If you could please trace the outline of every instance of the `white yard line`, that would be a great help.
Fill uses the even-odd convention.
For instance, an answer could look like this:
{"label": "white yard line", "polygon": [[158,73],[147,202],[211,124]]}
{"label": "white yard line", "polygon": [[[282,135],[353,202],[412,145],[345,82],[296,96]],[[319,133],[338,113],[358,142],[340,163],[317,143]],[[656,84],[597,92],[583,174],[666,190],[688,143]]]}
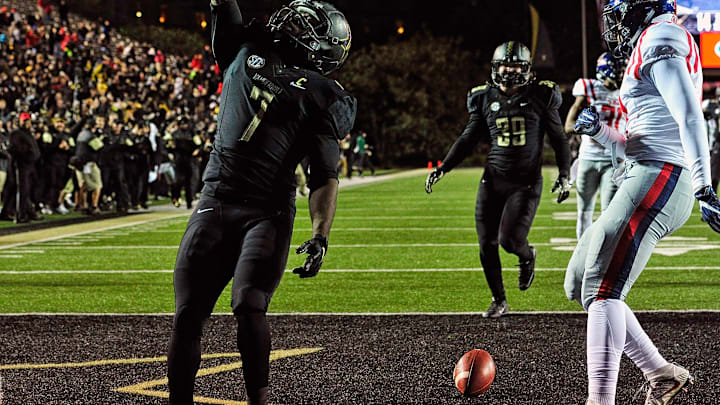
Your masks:
{"label": "white yard line", "polygon": [[[14,270],[4,271],[0,271],[0,274],[14,275],[23,274],[163,274],[172,273],[173,269],[159,269],[153,270],[148,270],[34,270],[18,271]],[[425,268],[403,269],[324,269],[320,271],[323,273],[441,273],[464,272],[482,272],[483,268]],[[720,270],[720,266],[657,266],[655,267],[646,267],[645,271],[669,271],[692,270]],[[566,271],[566,267],[558,267],[556,268],[536,268],[535,271],[542,272],[562,272]],[[517,272],[517,269],[503,269],[504,272]],[[291,273],[293,269],[286,269],[285,273]]]}
{"label": "white yard line", "polygon": [[[449,231],[476,231],[476,227],[381,227],[359,227],[355,228],[332,228],[330,232],[344,231],[348,231],[352,232],[357,231],[426,231],[424,230],[433,231],[440,231],[444,230]],[[532,226],[530,230],[546,230],[569,229],[575,230],[577,226],[573,225],[571,226]],[[702,224],[696,225],[685,225],[679,229],[694,228],[709,228],[708,225]],[[294,229],[298,231],[309,232],[313,230],[309,228],[304,229]]]}
{"label": "white yard line", "polygon": [[[126,245],[114,246],[110,245],[94,246],[85,246],[57,245],[43,244],[41,249],[52,250],[125,250],[148,249],[178,249],[179,245]],[[479,245],[475,242],[473,243],[408,243],[386,244],[333,244],[332,248],[398,248],[429,247],[475,247]],[[532,243],[532,246],[568,247],[573,247],[577,244],[574,242],[551,242],[549,243]],[[675,242],[660,242],[657,247],[695,247],[699,244]],[[17,250],[11,249],[8,253],[44,253],[44,250]],[[713,246],[720,246],[720,241],[702,241],[702,245]]]}
{"label": "white yard line", "polygon": [[[403,316],[456,316],[481,315],[485,312],[299,312],[277,313],[271,312],[266,315],[274,317],[283,317],[340,316],[356,317],[373,316],[380,317]],[[73,317],[91,316],[106,317],[133,317],[137,316],[154,317],[170,317],[175,315],[167,312],[155,313],[94,313],[72,312],[59,312],[55,313],[47,312],[29,312],[27,313],[0,313],[0,318],[7,317],[41,316],[56,317],[64,316]],[[684,309],[682,310],[633,310],[634,313],[638,314],[719,314],[720,310],[700,309]],[[584,311],[579,310],[575,311],[512,311],[506,316],[568,315],[583,315]],[[211,316],[235,316],[230,312],[214,312]]]}

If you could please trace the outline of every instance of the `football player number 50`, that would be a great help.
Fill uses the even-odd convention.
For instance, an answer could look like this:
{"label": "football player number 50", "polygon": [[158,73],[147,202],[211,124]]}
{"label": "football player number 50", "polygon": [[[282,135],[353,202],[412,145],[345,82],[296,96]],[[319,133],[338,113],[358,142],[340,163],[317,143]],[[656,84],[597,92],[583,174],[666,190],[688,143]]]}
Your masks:
{"label": "football player number 50", "polygon": [[261,100],[259,109],[249,125],[245,130],[240,140],[246,142],[248,142],[260,124],[269,105],[274,100],[274,94],[270,92],[261,89],[256,86],[253,86],[250,96],[251,100]]}
{"label": "football player number 50", "polygon": [[524,117],[520,116],[518,117],[504,117],[496,119],[496,124],[501,133],[497,140],[497,145],[501,147],[518,146],[524,146],[526,143],[526,129]]}

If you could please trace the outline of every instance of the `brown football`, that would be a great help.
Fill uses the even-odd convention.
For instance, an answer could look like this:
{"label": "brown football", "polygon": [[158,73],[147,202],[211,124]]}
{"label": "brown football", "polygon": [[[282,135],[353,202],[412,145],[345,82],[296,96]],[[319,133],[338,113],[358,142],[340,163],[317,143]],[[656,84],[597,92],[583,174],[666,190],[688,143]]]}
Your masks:
{"label": "brown football", "polygon": [[488,390],[494,380],[496,372],[496,366],[494,360],[488,352],[478,349],[473,349],[464,354],[457,363],[454,370],[453,377],[455,385],[464,396],[473,397],[481,394]]}

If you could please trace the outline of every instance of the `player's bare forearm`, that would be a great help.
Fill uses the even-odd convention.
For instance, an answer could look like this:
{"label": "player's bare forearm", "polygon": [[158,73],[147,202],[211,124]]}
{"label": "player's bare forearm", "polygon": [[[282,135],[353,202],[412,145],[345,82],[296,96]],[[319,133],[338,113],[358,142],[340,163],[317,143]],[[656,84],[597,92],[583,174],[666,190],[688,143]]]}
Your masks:
{"label": "player's bare forearm", "polygon": [[584,97],[577,96],[575,101],[572,106],[571,106],[565,121],[564,128],[565,132],[569,135],[574,134],[574,127],[577,119],[581,111],[589,105],[587,101]]}
{"label": "player's bare forearm", "polygon": [[312,225],[313,235],[321,235],[328,238],[336,210],[338,190],[338,179],[331,178],[327,180],[326,184],[312,191],[309,200],[309,208]]}
{"label": "player's bare forearm", "polygon": [[237,33],[243,24],[241,12],[236,0],[211,0],[212,32],[212,47],[215,58],[222,70],[228,67],[237,53],[241,44],[241,38],[238,38]]}

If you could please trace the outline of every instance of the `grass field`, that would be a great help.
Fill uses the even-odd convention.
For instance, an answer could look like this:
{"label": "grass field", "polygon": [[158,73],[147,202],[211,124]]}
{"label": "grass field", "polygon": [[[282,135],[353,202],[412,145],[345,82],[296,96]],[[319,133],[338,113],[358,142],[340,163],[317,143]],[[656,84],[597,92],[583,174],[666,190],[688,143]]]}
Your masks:
{"label": "grass field", "polygon": [[[479,263],[474,223],[474,204],[481,169],[455,170],[435,186],[435,192],[428,196],[423,190],[424,175],[404,178],[342,189],[325,265],[316,278],[300,280],[294,274],[286,274],[270,308],[270,312],[476,312],[486,310],[491,297]],[[153,221],[0,249],[0,313],[52,312],[115,313],[168,313],[174,311],[172,273],[176,253],[188,216]],[[627,299],[635,310],[676,309],[720,309],[717,292],[720,281],[720,238],[701,222],[697,209],[685,226],[658,246],[645,271]],[[575,244],[575,198],[557,205],[549,191],[556,169],[546,169],[545,174],[545,192],[528,240],[538,249],[536,280],[530,290],[521,293],[517,288],[517,257],[500,252],[511,311],[580,311],[579,305],[566,301],[563,290],[564,271]],[[311,236],[307,202],[299,200],[292,249]],[[215,307],[218,312],[229,312],[229,294],[227,289]],[[288,269],[302,263],[302,257],[291,254]]]}

